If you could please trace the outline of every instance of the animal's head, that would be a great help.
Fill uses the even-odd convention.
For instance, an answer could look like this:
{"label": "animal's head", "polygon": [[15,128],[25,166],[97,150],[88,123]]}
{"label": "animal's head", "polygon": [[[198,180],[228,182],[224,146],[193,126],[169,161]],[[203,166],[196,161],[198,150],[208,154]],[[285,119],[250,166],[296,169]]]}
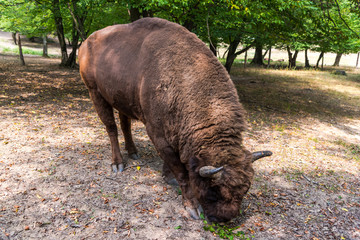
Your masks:
{"label": "animal's head", "polygon": [[273,153],[268,151],[251,153],[247,151],[245,151],[243,156],[241,156],[241,161],[234,161],[230,163],[229,162],[222,166],[210,166],[206,165],[205,160],[200,158],[194,157],[190,159],[190,181],[196,197],[203,209],[206,217],[213,222],[226,222],[236,217],[240,212],[241,203],[243,198],[249,189],[251,184],[254,173],[252,166],[252,162],[262,157],[269,156]]}

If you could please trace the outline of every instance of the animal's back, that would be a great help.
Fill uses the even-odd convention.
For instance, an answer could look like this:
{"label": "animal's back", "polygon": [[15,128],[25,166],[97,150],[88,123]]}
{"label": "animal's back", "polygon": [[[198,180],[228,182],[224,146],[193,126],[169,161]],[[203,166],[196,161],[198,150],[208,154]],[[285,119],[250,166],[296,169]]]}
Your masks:
{"label": "animal's back", "polygon": [[159,18],[144,18],[130,24],[111,26],[92,34],[82,45],[79,53],[80,73],[89,88],[97,89],[106,100],[117,110],[131,118],[138,119],[145,123],[151,121],[150,125],[160,129],[167,129],[167,133],[160,133],[172,138],[173,146],[178,145],[178,131],[187,127],[189,120],[199,128],[213,124],[203,119],[213,122],[226,122],[230,121],[242,123],[244,121],[234,113],[242,111],[235,88],[225,69],[204,43],[193,34],[180,25]]}
{"label": "animal's back", "polygon": [[[155,91],[158,86],[160,81],[165,80],[163,74],[171,74],[171,68],[176,68],[180,70],[187,66],[192,65],[183,62],[190,59],[191,52],[185,48],[197,48],[206,46],[196,36],[177,24],[172,23],[162,19],[154,18],[145,18],[130,24],[116,25],[105,28],[94,33],[83,43],[79,51],[79,56],[80,72],[88,88],[98,89],[101,94],[111,105],[130,117],[145,121],[142,110],[141,102],[141,98],[150,97],[142,94],[148,94]],[[145,88],[146,93],[142,92],[141,88]],[[186,41],[191,43],[183,44]]]}

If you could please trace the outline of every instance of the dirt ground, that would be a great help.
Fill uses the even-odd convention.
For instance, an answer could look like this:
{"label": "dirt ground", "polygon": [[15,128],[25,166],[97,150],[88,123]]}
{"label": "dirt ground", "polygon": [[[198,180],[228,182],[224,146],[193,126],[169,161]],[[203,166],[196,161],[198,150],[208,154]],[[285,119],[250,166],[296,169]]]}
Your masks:
{"label": "dirt ground", "polygon": [[[162,163],[140,122],[133,123],[135,141],[142,158],[136,162],[129,160],[126,170],[116,178],[110,174],[110,145],[105,129],[97,116],[77,71],[58,67],[59,60],[36,57],[27,57],[28,66],[20,67],[16,56],[0,56],[0,239],[219,239],[218,235],[203,229],[204,223],[190,218],[182,206],[178,189],[163,182],[161,175]],[[245,144],[252,151],[269,149],[275,153],[272,157],[254,163],[256,174],[252,187],[244,200],[241,215],[230,224],[244,232],[244,238],[265,239],[360,239],[360,180],[359,176],[360,160],[360,108],[360,78],[358,72],[349,72],[354,89],[345,102],[341,96],[331,99],[324,98],[319,102],[311,103],[313,95],[320,95],[312,88],[304,87],[297,89],[281,87],[281,93],[271,92],[282,99],[285,108],[278,110],[264,99],[258,99],[259,93],[250,91],[256,89],[263,91],[273,82],[252,71],[234,77],[242,101],[248,112],[249,129],[245,134]],[[298,106],[285,103],[289,98],[300,105],[308,97],[309,102],[293,112],[288,108]],[[320,116],[309,110],[312,106],[330,112]],[[124,139],[120,136],[121,149],[124,150]],[[316,78],[322,73],[314,72]],[[128,160],[125,150],[123,156]]]}

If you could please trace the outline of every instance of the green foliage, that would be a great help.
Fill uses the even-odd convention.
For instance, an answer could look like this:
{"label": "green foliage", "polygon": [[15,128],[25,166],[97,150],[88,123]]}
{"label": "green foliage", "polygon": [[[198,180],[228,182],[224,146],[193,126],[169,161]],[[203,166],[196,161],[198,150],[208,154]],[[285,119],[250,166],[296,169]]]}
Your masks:
{"label": "green foliage", "polygon": [[51,11],[36,3],[31,1],[17,0],[11,1],[0,1],[0,8],[1,12],[0,17],[0,29],[11,32],[19,32],[23,34],[35,36],[42,36],[43,34],[51,32],[54,28],[54,22],[52,18]]}
{"label": "green foliage", "polygon": [[249,240],[253,237],[246,236],[244,232],[242,231],[235,231],[240,228],[238,227],[240,226],[233,227],[229,227],[225,225],[221,225],[217,223],[208,223],[205,219],[203,214],[202,213],[200,217],[203,221],[204,225],[203,229],[206,231],[209,231],[214,234],[218,236],[223,239],[230,239],[228,240],[240,239]]}
{"label": "green foliage", "polygon": [[7,31],[36,36],[40,36],[56,31],[54,20],[54,13],[62,16],[65,38],[72,40],[75,32],[82,32],[81,37],[85,38],[95,31],[110,25],[127,23],[131,20],[129,13],[134,12],[139,15],[134,18],[148,16],[160,17],[181,24],[196,34],[204,41],[215,46],[225,43],[228,47],[235,43],[245,46],[256,43],[266,48],[273,47],[284,49],[288,47],[292,50],[298,50],[311,49],[315,51],[343,53],[354,53],[360,51],[360,7],[358,0],[326,0],[322,1],[314,0],[265,0],[261,1],[241,0],[141,0],[128,0],[124,1],[116,0],[58,0],[60,13],[55,13],[53,7],[55,0],[0,0],[0,29]]}

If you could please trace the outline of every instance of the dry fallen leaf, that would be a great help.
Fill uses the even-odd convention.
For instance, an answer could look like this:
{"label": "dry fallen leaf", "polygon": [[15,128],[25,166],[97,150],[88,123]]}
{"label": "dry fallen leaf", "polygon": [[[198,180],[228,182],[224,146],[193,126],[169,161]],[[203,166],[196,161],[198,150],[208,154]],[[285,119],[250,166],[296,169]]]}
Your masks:
{"label": "dry fallen leaf", "polygon": [[72,209],[70,212],[70,214],[76,214],[81,212],[77,209]]}

